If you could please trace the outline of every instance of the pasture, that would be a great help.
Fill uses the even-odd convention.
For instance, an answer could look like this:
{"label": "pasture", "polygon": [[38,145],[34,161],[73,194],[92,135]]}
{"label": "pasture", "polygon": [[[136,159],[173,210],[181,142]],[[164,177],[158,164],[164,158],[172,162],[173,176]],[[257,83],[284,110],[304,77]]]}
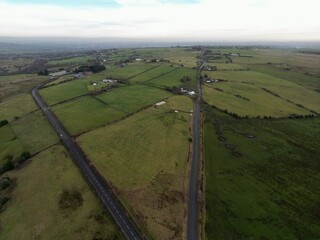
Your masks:
{"label": "pasture", "polygon": [[78,99],[54,106],[52,109],[56,115],[66,128],[71,135],[75,135],[84,132],[109,124],[114,121],[124,116],[126,113],[111,107],[95,98],[90,96],[86,96]]}
{"label": "pasture", "polygon": [[[59,145],[50,148],[33,157],[31,162],[27,163],[25,167],[12,171],[7,174],[15,183],[13,187],[8,194],[11,200],[6,205],[5,211],[1,212],[1,237],[4,239],[123,239],[118,230],[115,224],[95,195],[90,189],[65,149]],[[80,194],[82,200],[74,208],[61,208],[59,203],[63,190],[76,191]],[[75,199],[68,199],[72,202]]]}
{"label": "pasture", "polygon": [[56,85],[49,87],[41,89],[39,92],[48,105],[52,105],[69,99],[75,97],[88,93],[87,82],[85,79],[79,79],[71,81],[65,83]]}
{"label": "pasture", "polygon": [[[174,87],[182,85],[186,85],[189,87],[195,88],[196,86],[196,79],[197,73],[195,70],[187,68],[181,67],[162,76],[160,76],[149,81],[146,82],[150,83],[154,83],[158,85],[172,87]],[[183,83],[181,80],[184,76],[189,77],[190,81]]]}
{"label": "pasture", "polygon": [[[319,93],[285,79],[276,77],[263,73],[252,71],[239,71],[217,72],[204,72],[210,77],[214,79],[222,79],[228,82],[222,82],[206,84],[204,88],[204,100],[217,107],[223,110],[225,109],[243,116],[246,115],[250,116],[266,114],[277,117],[286,116],[289,114],[311,114],[314,112],[320,112],[320,106]],[[251,101],[246,101],[234,95],[239,95],[250,100]],[[227,91],[217,93],[216,89],[226,90]],[[273,108],[274,113],[268,111],[268,108]]]}
{"label": "pasture", "polygon": [[130,79],[130,82],[133,83],[141,83],[147,81],[149,81],[158,77],[166,75],[176,70],[178,68],[167,64],[163,64],[161,65],[154,65],[156,66],[143,73]]}
{"label": "pasture", "polygon": [[12,128],[20,143],[26,151],[28,151],[33,154],[46,148],[58,142],[58,137],[56,133],[51,126],[47,119],[43,116],[42,112],[37,112],[26,115],[15,121],[11,124]]}
{"label": "pasture", "polygon": [[85,55],[83,56],[79,56],[67,58],[55,60],[52,60],[48,61],[47,65],[50,66],[63,66],[73,64],[86,64],[88,61],[96,59],[94,58],[96,57],[89,55]]}
{"label": "pasture", "polygon": [[97,98],[106,103],[106,105],[124,112],[131,113],[141,109],[145,107],[156,103],[172,95],[168,92],[157,88],[150,87],[143,85],[130,85],[125,87],[121,87],[96,96]]}
{"label": "pasture", "polygon": [[108,70],[107,69],[106,76],[107,78],[111,78],[115,79],[119,78],[120,79],[127,79],[132,78],[138,75],[155,67],[153,64],[135,63],[131,63],[127,64],[122,67],[113,67]]}
{"label": "pasture", "polygon": [[38,109],[38,107],[32,97],[31,94],[22,94],[20,95],[15,97],[4,102],[0,103],[0,115],[2,119],[6,119],[10,122]]}
{"label": "pasture", "polygon": [[281,120],[237,120],[206,105],[205,110],[204,138],[206,173],[206,239],[316,239],[320,237],[319,212],[317,204],[320,200],[319,184],[320,180],[318,158],[319,160],[320,125],[319,119]]}
{"label": "pasture", "polygon": [[184,196],[186,176],[186,171],[189,143],[189,125],[190,117],[188,113],[176,113],[168,109],[192,109],[192,100],[184,96],[174,96],[168,99],[168,103],[157,108],[151,107],[115,124],[94,130],[77,138],[78,142],[93,163],[99,170],[118,190],[122,199],[127,206],[136,213],[146,226],[153,238],[172,239],[180,239],[182,233],[184,210]]}

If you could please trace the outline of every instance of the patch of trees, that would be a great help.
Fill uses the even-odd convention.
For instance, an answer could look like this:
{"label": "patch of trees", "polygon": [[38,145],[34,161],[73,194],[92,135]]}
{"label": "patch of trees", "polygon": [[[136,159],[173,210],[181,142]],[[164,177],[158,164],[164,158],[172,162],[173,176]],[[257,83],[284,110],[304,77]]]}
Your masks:
{"label": "patch of trees", "polygon": [[182,82],[186,82],[191,81],[191,78],[188,76],[183,76],[180,81]]}
{"label": "patch of trees", "polygon": [[9,122],[6,120],[0,120],[0,127],[1,127],[8,124]]}
{"label": "patch of trees", "polygon": [[167,87],[164,89],[176,95],[180,95],[181,93],[181,89],[178,87]]}
{"label": "patch of trees", "polygon": [[106,68],[105,66],[97,65],[93,65],[91,66],[81,66],[75,69],[74,72],[74,73],[85,72],[89,72],[98,73],[107,69]]}
{"label": "patch of trees", "polygon": [[313,114],[303,115],[291,114],[287,117],[289,117],[289,119],[297,119],[310,118],[314,118],[314,115]]}
{"label": "patch of trees", "polygon": [[41,76],[45,76],[49,75],[49,71],[46,69],[45,70],[39,71],[38,70],[38,75]]}
{"label": "patch of trees", "polygon": [[15,159],[14,160],[12,155],[8,155],[3,159],[7,161],[0,167],[0,175],[4,173],[12,170],[23,163],[25,161],[31,158],[31,154],[27,151],[25,152],[23,152],[20,156]]}

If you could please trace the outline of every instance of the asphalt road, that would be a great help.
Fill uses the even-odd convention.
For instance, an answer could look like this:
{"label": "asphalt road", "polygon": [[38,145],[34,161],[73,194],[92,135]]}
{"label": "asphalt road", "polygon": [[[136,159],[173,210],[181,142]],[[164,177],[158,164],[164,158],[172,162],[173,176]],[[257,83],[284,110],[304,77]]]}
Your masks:
{"label": "asphalt road", "polygon": [[85,155],[81,149],[76,142],[74,142],[64,127],[51,110],[43,100],[37,91],[43,86],[50,81],[47,81],[35,87],[32,91],[32,94],[35,100],[43,112],[46,117],[58,134],[62,142],[73,158],[78,166],[81,170],[89,183],[95,191],[102,202],[107,209],[113,217],[127,239],[134,240],[139,240],[141,239],[140,235],[132,223],[126,215],[123,209],[117,201],[111,191],[105,183],[100,176],[93,168],[90,164]]}
{"label": "asphalt road", "polygon": [[199,146],[200,130],[199,121],[201,104],[202,94],[201,84],[200,79],[201,70],[205,63],[205,61],[200,67],[198,73],[198,81],[197,85],[198,91],[198,95],[195,109],[193,117],[193,150],[192,163],[190,173],[189,191],[188,206],[188,211],[187,234],[187,240],[195,240],[199,239],[199,206],[198,202],[199,178],[199,164],[200,144]]}

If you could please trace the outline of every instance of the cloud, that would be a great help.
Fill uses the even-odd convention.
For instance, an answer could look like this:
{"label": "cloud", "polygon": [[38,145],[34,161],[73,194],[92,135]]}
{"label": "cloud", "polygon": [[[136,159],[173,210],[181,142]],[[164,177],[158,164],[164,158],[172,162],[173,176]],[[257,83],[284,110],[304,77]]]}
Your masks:
{"label": "cloud", "polygon": [[[292,1],[286,0],[239,0],[203,0],[199,1],[189,0],[189,4],[182,4],[181,0],[172,1],[162,0],[116,0],[117,7],[110,7],[101,5],[79,6],[64,6],[52,4],[15,4],[0,0],[0,36],[39,36],[94,37],[121,37],[136,38],[204,40],[320,40],[320,16],[317,12],[319,5],[317,0]],[[110,0],[104,2],[111,2]]]}

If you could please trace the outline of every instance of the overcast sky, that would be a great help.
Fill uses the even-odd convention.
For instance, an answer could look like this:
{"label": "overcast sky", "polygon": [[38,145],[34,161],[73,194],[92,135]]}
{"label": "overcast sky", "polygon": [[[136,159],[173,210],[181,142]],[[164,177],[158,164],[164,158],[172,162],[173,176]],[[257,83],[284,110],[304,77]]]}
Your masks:
{"label": "overcast sky", "polygon": [[215,41],[219,40],[232,41],[284,41],[291,40],[296,41],[305,40],[320,41],[320,0],[314,0],[91,0],[0,0],[0,36],[39,37],[115,37],[141,39],[170,40],[206,40]]}

